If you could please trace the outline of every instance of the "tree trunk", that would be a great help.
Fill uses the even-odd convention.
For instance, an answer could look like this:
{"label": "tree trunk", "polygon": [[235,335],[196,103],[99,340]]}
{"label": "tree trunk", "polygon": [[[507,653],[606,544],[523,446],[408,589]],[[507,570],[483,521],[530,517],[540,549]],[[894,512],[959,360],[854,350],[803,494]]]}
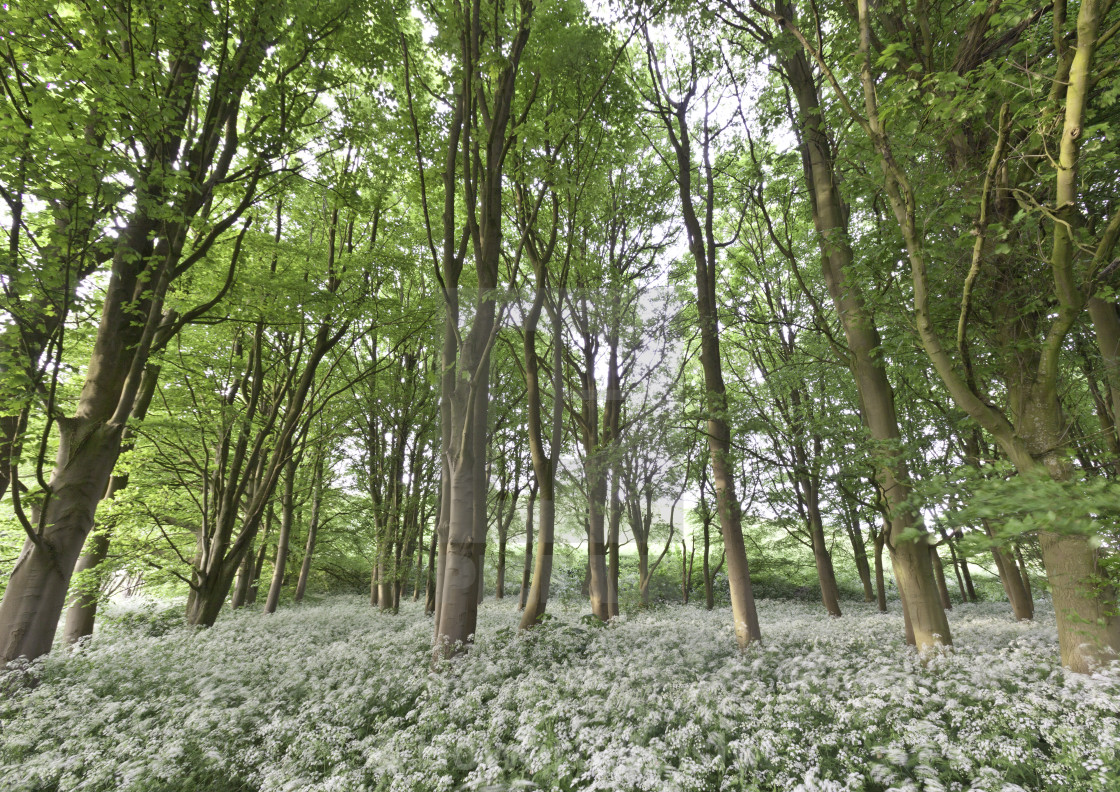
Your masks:
{"label": "tree trunk", "polygon": [[1063,665],[1078,673],[1086,673],[1115,659],[1120,642],[1120,629],[1114,604],[1096,594],[1095,588],[1100,580],[1106,579],[1101,569],[1099,550],[1092,547],[1086,536],[1065,536],[1050,532],[1040,532],[1039,539],[1057,619],[1060,650]]}
{"label": "tree trunk", "polygon": [[320,453],[316,460],[314,475],[311,510],[308,534],[294,597],[294,602],[301,602],[305,594],[318,532],[322,496],[324,455]]}
{"label": "tree trunk", "polygon": [[640,604],[643,609],[649,607],[649,585],[650,581],[648,544],[642,542],[638,544],[639,562],[639,584]]}
{"label": "tree trunk", "polygon": [[[75,596],[67,612],[63,638],[69,645],[83,638],[92,635],[97,611],[100,581],[96,581],[88,594]],[[130,420],[122,436],[122,453],[126,453],[133,448],[135,435],[134,422],[144,421],[158,382],[160,367],[150,363],[145,369]],[[97,569],[107,558],[110,545],[110,530],[107,525],[103,530],[92,531],[86,543],[85,551],[78,561],[75,571],[79,573]],[[128,485],[129,475],[125,473],[112,476],[105,498],[111,499]]]}
{"label": "tree trunk", "polygon": [[1120,438],[1116,435],[1118,428],[1115,422],[1120,421],[1120,318],[1117,314],[1117,308],[1115,304],[1096,297],[1090,297],[1087,303],[1094,329],[1094,333],[1104,366],[1105,379],[1109,387],[1109,405],[1112,415],[1112,439],[1120,444]]}
{"label": "tree trunk", "polygon": [[[1023,580],[1019,573],[1019,569],[1014,557],[1001,546],[992,546],[991,551],[1001,583],[1012,607],[1016,621],[1033,620],[1034,606],[1029,591],[1024,589]],[[980,429],[976,429],[964,436],[965,460],[967,464],[975,469],[980,469],[981,439]],[[984,518],[982,525],[989,538],[995,539],[996,533],[990,521]]]}
{"label": "tree trunk", "polygon": [[[1016,620],[1032,620],[1034,611],[1032,598],[1026,589],[1015,558],[1000,547],[992,547],[991,551],[1001,583],[1012,607]],[[988,526],[987,530],[990,536],[993,530]]]}
{"label": "tree trunk", "polygon": [[969,602],[968,592],[964,583],[964,577],[961,571],[961,564],[951,538],[946,538],[945,542],[950,552],[954,572],[958,585],[959,592],[963,603]]}
{"label": "tree trunk", "polygon": [[[496,78],[489,94],[477,88],[475,71],[491,53],[479,51],[482,43],[491,41],[478,14],[466,14],[461,34],[463,81],[457,84],[446,152],[442,274],[447,312],[443,361],[442,400],[449,406],[449,421],[441,421],[443,455],[449,466],[447,537],[437,593],[434,655],[443,657],[464,647],[476,630],[481,556],[485,550],[485,451],[487,443],[491,337],[495,324],[495,298],[502,247],[502,184],[505,155],[510,144],[509,129],[520,59],[529,37],[533,6],[526,0],[521,0],[519,25],[494,68]],[[463,173],[474,173],[464,206],[477,278],[477,296],[473,318],[467,332],[459,334],[459,275],[462,269],[455,197],[460,187],[460,166]],[[465,135],[463,162],[459,162],[459,140]]]}
{"label": "tree trunk", "polygon": [[244,555],[237,576],[231,601],[231,608],[236,609],[244,607],[248,602],[248,594],[254,571],[254,554],[251,547]]}
{"label": "tree trunk", "polygon": [[[906,643],[911,646],[917,646],[917,642],[910,610],[907,601],[907,591],[902,586],[898,586],[900,601],[904,618],[904,635]],[[892,554],[892,564],[896,580],[896,584],[898,579],[898,564],[896,559]]]}
{"label": "tree trunk", "polygon": [[[1075,672],[1087,673],[1097,666],[1111,662],[1120,650],[1120,616],[1117,612],[1117,600],[1110,576],[1103,566],[1100,548],[1093,547],[1087,535],[1063,535],[1048,531],[1038,531],[1039,544],[1054,605],[1062,664]],[[1073,474],[1070,464],[1060,451],[1066,446],[1066,429],[1056,391],[1035,386],[1016,399],[1012,390],[1012,400],[1019,407],[1016,423],[1029,452],[1053,480],[1062,480]]]}
{"label": "tree trunk", "polygon": [[533,563],[534,533],[534,509],[539,485],[535,479],[531,486],[526,513],[526,541],[525,554],[518,606],[518,611],[524,611],[528,597]]}
{"label": "tree trunk", "polygon": [[394,612],[394,604],[395,574],[391,569],[391,562],[383,556],[377,568],[377,583],[378,595],[377,606],[381,612]]}
{"label": "tree trunk", "polygon": [[935,546],[930,545],[928,550],[934,571],[937,584],[938,591],[942,606],[946,610],[952,610],[952,605],[946,582],[942,560]]}
{"label": "tree trunk", "polygon": [[416,562],[413,589],[413,602],[419,601],[421,591],[426,582],[427,577],[424,573],[423,559],[425,551],[424,536],[424,525],[422,521],[420,528],[420,534],[416,546]]}
{"label": "tree trunk", "polygon": [[503,537],[499,540],[497,567],[496,570],[496,583],[495,598],[499,600],[503,599],[505,594],[505,581],[506,561],[507,539]]}
{"label": "tree trunk", "polygon": [[[884,447],[876,477],[887,506],[892,563],[918,648],[952,643],[948,622],[940,603],[926,541],[904,538],[920,522],[911,500],[908,466],[898,447],[901,440],[893,394],[879,351],[881,346],[880,334],[865,303],[860,285],[852,276],[853,254],[849,238],[847,211],[840,194],[833,164],[833,145],[825,132],[815,76],[804,51],[798,48],[783,58],[786,74],[797,100],[805,176],[810,193],[814,225],[819,236],[824,277],[851,351],[863,417],[873,439]],[[785,18],[792,19],[792,8],[783,3],[781,9]]]}
{"label": "tree trunk", "polygon": [[380,591],[379,581],[380,567],[379,563],[375,561],[371,568],[370,579],[370,589],[369,602],[371,607],[378,607]]}
{"label": "tree trunk", "polygon": [[620,536],[621,504],[619,497],[619,478],[616,471],[611,477],[609,501],[608,530],[607,536],[608,554],[607,587],[608,611],[611,618],[617,617],[619,613],[619,597],[618,590],[620,566]]}
{"label": "tree trunk", "polygon": [[266,600],[265,613],[274,613],[278,605],[286,568],[294,515],[294,490],[297,467],[296,459],[293,457],[288,461],[281,499],[281,521],[272,579]]}
{"label": "tree trunk", "polygon": [[[436,564],[439,536],[438,528],[433,530],[429,542],[425,594],[425,614],[430,615],[434,614],[436,602]],[[438,521],[440,511],[437,504],[436,516]]]}
{"label": "tree trunk", "polygon": [[613,618],[619,616],[620,525],[622,504],[619,499],[619,474],[617,460],[617,450],[621,426],[621,416],[623,401],[620,366],[618,357],[619,331],[617,324],[620,318],[620,302],[617,290],[612,289],[610,298],[611,308],[611,321],[608,332],[607,390],[604,396],[604,450],[611,462],[607,538],[607,597],[608,617]]}
{"label": "tree trunk", "polygon": [[858,517],[846,509],[845,528],[852,546],[853,555],[863,590],[865,602],[875,602],[875,594],[872,579],[872,572],[868,561],[866,544],[859,525]]}
{"label": "tree trunk", "polygon": [[961,553],[960,560],[961,570],[969,602],[978,602],[978,598],[968,564],[968,558]]}
{"label": "tree trunk", "polygon": [[832,562],[831,556],[828,552],[822,526],[818,524],[813,527],[813,553],[822,595],[822,602],[829,615],[833,617],[840,617],[842,613],[839,603],[839,593]]}
{"label": "tree trunk", "polygon": [[[199,626],[212,626],[217,619],[232,584],[232,574],[224,569],[217,573],[209,575],[200,580],[198,595],[190,602],[186,612],[186,619],[189,624]],[[262,563],[264,548],[262,544]],[[255,588],[251,591],[255,596]]]}
{"label": "tree trunk", "polygon": [[[475,474],[476,480],[474,492],[473,535],[477,568],[474,589],[477,605],[482,603],[485,595],[485,568],[488,543],[487,495],[489,488],[489,469],[486,463],[489,437],[489,376],[478,379],[474,401],[473,429],[471,439],[474,444]],[[490,351],[486,347],[478,370],[490,372]],[[487,311],[490,315],[488,326],[493,327],[494,302],[490,300]],[[485,288],[496,288],[496,263],[497,251],[493,251],[495,281]],[[497,190],[500,195],[500,184]]]}
{"label": "tree trunk", "polygon": [[802,489],[806,496],[809,525],[813,555],[820,585],[823,605],[830,616],[839,618],[842,614],[839,602],[839,593],[831,556],[828,549],[819,507],[818,484],[806,475],[803,479]]}
{"label": "tree trunk", "polygon": [[[434,569],[434,578],[430,586],[430,593],[428,599],[435,629],[438,635],[442,589],[446,563],[448,534],[450,525],[450,468],[446,459],[441,456],[440,502],[438,511],[436,530],[433,535],[433,543],[436,549],[435,558],[430,557],[430,575]],[[441,400],[441,438],[450,435],[450,409],[443,403],[447,400]]]}
{"label": "tree trunk", "polygon": [[596,378],[596,362],[591,336],[585,336],[582,378],[582,417],[581,421],[584,450],[584,471],[588,501],[587,511],[588,569],[588,595],[593,615],[602,621],[607,621],[610,617],[608,582],[606,528],[607,494],[607,453],[600,441],[600,416]]}
{"label": "tree trunk", "polygon": [[714,573],[710,564],[710,537],[711,515],[710,511],[705,503],[702,517],[704,546],[703,557],[703,566],[705,597],[705,608],[710,611],[714,609]]}
{"label": "tree trunk", "polygon": [[[695,91],[695,84],[680,102],[665,96],[658,102],[658,113],[668,132],[676,160],[675,176],[681,201],[681,210],[695,270],[696,302],[700,335],[700,357],[704,380],[708,443],[717,511],[723,536],[733,620],[738,644],[742,649],[761,636],[742,530],[741,507],[737,497],[733,474],[731,431],[727,417],[728,407],[720,350],[718,304],[716,297],[716,244],[714,236],[715,196],[713,171],[710,159],[710,138],[706,127],[701,143],[702,153],[700,162],[694,162],[688,113],[690,101]],[[702,220],[697,214],[692,182],[693,174],[698,166],[703,178]],[[646,41],[651,60],[655,55],[652,42]]]}
{"label": "tree trunk", "polygon": [[14,595],[10,598],[13,604],[1,613],[0,628],[4,630],[3,663],[21,656],[33,658],[46,654],[50,650],[66,596],[70,578],[69,570],[73,569],[81,549],[85,533],[66,532],[43,538],[42,542],[50,541],[51,552],[36,551],[37,547],[27,540],[7,585],[10,592],[14,587],[26,601],[17,605]]}
{"label": "tree trunk", "polygon": [[[525,597],[520,627],[524,629],[534,626],[544,615],[547,606],[553,562],[555,519],[555,463],[559,458],[563,427],[563,376],[562,321],[560,309],[555,310],[552,316],[553,324],[552,353],[553,395],[550,450],[546,455],[543,444],[542,401],[539,383],[539,362],[536,351],[537,322],[545,299],[545,283],[543,270],[538,270],[535,302],[526,320],[523,347],[525,369],[529,440],[535,477],[539,493],[538,546],[530,590]],[[562,291],[557,303],[563,303]]]}
{"label": "tree trunk", "polygon": [[109,476],[118,456],[122,424],[90,427],[86,422],[68,419],[60,422],[60,444],[55,472],[51,479],[51,493],[42,521],[45,530],[34,539],[27,537],[9,579],[0,610],[0,665],[22,656],[32,660],[50,651],[65,602],[70,580],[87,535],[93,524],[94,512],[108,485]]}
{"label": "tree trunk", "polygon": [[874,537],[874,555],[876,598],[879,612],[887,612],[884,566],[883,561],[883,553],[886,527],[885,525],[883,530],[876,533]]}
{"label": "tree trunk", "polygon": [[253,566],[251,579],[249,584],[245,602],[246,605],[251,605],[256,602],[259,590],[259,585],[267,552],[267,541],[271,519],[266,525],[264,535],[261,540],[261,545],[258,551],[256,559]]}
{"label": "tree trunk", "polygon": [[484,544],[479,550],[478,557],[478,573],[476,602],[480,604],[483,602],[485,594],[485,572],[486,548]]}
{"label": "tree trunk", "polygon": [[1023,557],[1020,545],[1015,544],[1015,556],[1021,577],[1022,586],[1025,592],[1027,597],[1033,601],[1033,597],[1028,567]]}
{"label": "tree trunk", "polygon": [[[66,614],[64,633],[64,639],[67,644],[73,644],[86,637],[91,636],[93,632],[101,584],[101,580],[90,581],[91,589],[87,592],[74,596]],[[75,573],[79,574],[97,570],[107,557],[110,545],[110,536],[108,528],[100,530],[95,528],[88,537],[82,554],[75,567]],[[116,489],[114,485],[120,477],[114,476],[111,480],[106,499],[114,497]]]}
{"label": "tree trunk", "polygon": [[862,585],[865,602],[873,602],[876,598],[871,569],[867,559],[866,546],[858,531],[858,525],[853,537],[860,537],[853,544],[853,551],[857,554],[855,558],[857,569]]}
{"label": "tree trunk", "polygon": [[463,438],[454,442],[457,453],[451,469],[448,496],[450,510],[442,586],[437,599],[438,631],[436,638],[436,652],[446,655],[462,650],[474,632],[477,617],[478,589],[482,550],[475,541],[475,491],[478,484],[477,465],[484,465],[484,460],[475,460],[474,434],[481,429],[473,424],[473,411],[468,411],[467,394],[461,390],[452,395],[453,405],[453,437]]}
{"label": "tree trunk", "polygon": [[687,605],[690,599],[695,556],[695,543],[689,552],[682,537],[681,545],[682,547],[682,604]]}
{"label": "tree trunk", "polygon": [[[517,513],[517,505],[522,487],[521,481],[522,465],[519,455],[513,471],[513,484],[514,488],[509,499],[509,508],[503,512],[503,502],[500,494],[497,512],[498,542],[498,554],[496,574],[495,598],[501,600],[505,595],[505,583],[508,541],[510,530]],[[503,478],[503,494],[507,485]]]}

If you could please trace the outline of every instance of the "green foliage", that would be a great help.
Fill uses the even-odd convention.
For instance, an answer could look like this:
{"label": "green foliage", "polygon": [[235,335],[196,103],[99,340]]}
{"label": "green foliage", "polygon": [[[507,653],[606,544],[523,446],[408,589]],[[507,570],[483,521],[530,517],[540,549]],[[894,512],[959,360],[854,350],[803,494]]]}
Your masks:
{"label": "green foliage", "polygon": [[953,497],[954,504],[946,516],[950,525],[975,529],[985,522],[993,526],[994,538],[974,529],[967,534],[970,546],[979,551],[994,543],[1001,544],[1019,537],[1045,531],[1067,535],[1088,536],[1095,547],[1103,547],[1105,557],[1114,556],[1120,533],[1120,483],[1105,477],[1077,477],[1062,481],[1055,480],[1044,472],[1016,475],[1006,470],[1004,476],[980,476],[968,467],[944,485],[958,493],[967,493],[966,497]]}
{"label": "green foliage", "polygon": [[105,631],[106,636],[112,636],[124,639],[139,637],[159,637],[186,626],[181,608],[171,601],[143,599],[135,603],[126,602],[125,606],[109,607],[100,616],[99,627]]}

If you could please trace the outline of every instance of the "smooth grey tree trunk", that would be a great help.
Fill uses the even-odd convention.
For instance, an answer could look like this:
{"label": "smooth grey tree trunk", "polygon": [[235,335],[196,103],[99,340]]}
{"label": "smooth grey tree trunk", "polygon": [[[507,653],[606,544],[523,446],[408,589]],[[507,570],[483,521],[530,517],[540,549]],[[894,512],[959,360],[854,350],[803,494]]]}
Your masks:
{"label": "smooth grey tree trunk", "polygon": [[300,602],[305,595],[320,522],[320,513],[322,498],[324,455],[320,454],[316,459],[309,527],[294,598],[294,602]]}
{"label": "smooth grey tree trunk", "polygon": [[297,462],[294,456],[287,462],[281,501],[281,522],[272,578],[265,604],[265,613],[272,614],[277,609],[285,575],[289,552],[290,540],[294,517],[294,489],[297,470]]}

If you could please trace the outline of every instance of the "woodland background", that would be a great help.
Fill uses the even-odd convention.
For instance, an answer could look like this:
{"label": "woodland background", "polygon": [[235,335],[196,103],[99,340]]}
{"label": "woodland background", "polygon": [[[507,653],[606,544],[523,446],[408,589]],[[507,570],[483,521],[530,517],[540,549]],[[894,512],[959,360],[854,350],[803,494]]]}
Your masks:
{"label": "woodland background", "polygon": [[[0,258],[0,646],[22,724],[63,688],[23,689],[26,674],[69,674],[154,629],[176,641],[213,641],[176,623],[297,636],[320,607],[346,635],[387,630],[415,669],[484,668],[540,643],[563,655],[568,628],[593,658],[604,622],[647,642],[658,627],[719,645],[720,663],[749,665],[772,637],[779,666],[815,652],[766,608],[814,629],[839,657],[920,670],[912,650],[971,673],[1029,639],[1048,678],[1091,687],[1120,651],[1116,544],[1120,535],[1120,317],[1117,313],[1120,12],[1112,0],[1029,2],[622,3],[587,7],[577,0],[50,3],[9,3],[0,34],[0,214],[7,236]],[[1041,705],[991,734],[1040,734],[1022,751],[1041,769],[1068,736],[1065,783],[1106,785],[1117,758],[1099,712],[1072,738],[1041,715]],[[860,765],[793,762],[757,784],[872,783],[865,744]],[[895,776],[874,783],[969,784],[984,775],[917,757],[911,743]],[[176,604],[96,628],[103,603],[126,595]],[[525,777],[573,787],[605,775],[543,763]],[[359,615],[320,595],[357,593],[385,619]],[[719,787],[746,759],[720,747]],[[57,644],[82,644],[87,652],[38,661]],[[1082,705],[1055,692],[1060,721]],[[307,597],[319,603],[257,624]],[[1028,686],[1016,659],[1005,686]],[[720,665],[690,659],[697,681]],[[421,712],[414,695],[391,718]],[[1050,784],[1032,769],[1023,784]]]}

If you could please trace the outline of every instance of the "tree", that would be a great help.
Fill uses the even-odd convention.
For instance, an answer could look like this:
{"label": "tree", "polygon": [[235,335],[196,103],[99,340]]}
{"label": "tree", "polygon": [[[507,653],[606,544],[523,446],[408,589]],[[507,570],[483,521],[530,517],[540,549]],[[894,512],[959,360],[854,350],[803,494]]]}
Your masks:
{"label": "tree", "polygon": [[[298,12],[271,3],[216,15],[209,6],[130,6],[127,18],[108,8],[84,8],[73,25],[45,14],[40,32],[63,51],[71,51],[77,36],[106,57],[93,72],[95,79],[82,80],[85,63],[77,62],[58,85],[82,86],[73,98],[84,105],[95,134],[131,153],[118,167],[128,181],[113,209],[124,219],[106,258],[110,272],[83,387],[68,417],[51,400],[38,456],[46,454],[48,431],[59,428],[55,468],[49,480],[40,479],[41,500],[28,518],[17,480],[10,482],[14,505],[27,537],[0,607],[0,654],[4,660],[48,652],[73,570],[120,451],[124,429],[135,404],[169,292],[247,212],[257,198],[259,185],[298,142],[293,133],[307,123],[315,92],[306,88],[323,77],[312,56],[325,36],[343,25],[352,5],[345,2]],[[100,42],[110,39],[128,42],[126,47],[102,48]],[[96,194],[100,182],[87,185]]]}
{"label": "tree", "polygon": [[[682,217],[695,269],[696,303],[701,336],[700,357],[705,379],[707,423],[712,472],[724,544],[736,634],[740,646],[744,647],[761,636],[743,540],[740,509],[733,477],[731,429],[727,415],[727,400],[721,362],[716,293],[717,244],[714,235],[714,176],[711,157],[713,133],[711,111],[706,95],[700,97],[706,107],[700,122],[700,162],[693,159],[691,122],[689,112],[699,87],[697,54],[689,37],[689,57],[679,74],[664,75],[663,63],[651,38],[646,31],[646,59],[650,80],[646,101],[664,126],[672,156],[673,174],[678,184]],[[671,78],[679,78],[684,86],[675,100],[671,93]],[[698,167],[703,182],[694,193],[692,177]]]}
{"label": "tree", "polygon": [[[970,170],[977,207],[969,269],[962,284],[955,357],[942,342],[930,271],[931,254],[940,244],[918,220],[928,185],[916,181],[918,153],[892,124],[891,117],[913,100],[879,80],[881,54],[902,31],[860,1],[855,21],[856,82],[863,109],[857,112],[837,74],[812,43],[795,33],[878,158],[884,190],[910,265],[915,325],[922,348],[955,403],[992,437],[1022,475],[1044,474],[1059,482],[1071,478],[1074,469],[1063,452],[1069,445],[1059,394],[1062,349],[1120,235],[1120,211],[1075,231],[1082,221],[1077,206],[1095,191],[1081,179],[1090,164],[1082,155],[1082,134],[1092,116],[1099,87],[1093,61],[1111,37],[1100,33],[1112,3],[1082,2],[1071,25],[1062,5],[1054,16],[1052,42],[1052,90],[1001,96],[999,84],[983,79],[988,61],[1014,47],[1033,60],[1040,50],[1027,34],[1035,19],[1004,20],[985,13],[968,21],[965,36],[944,48],[923,47],[921,57],[884,63],[889,74],[913,67],[911,80],[926,81],[933,96],[945,103],[931,106],[931,117],[950,130],[957,122],[948,106],[964,85],[950,74],[963,75],[1001,107],[995,137],[977,135],[991,151],[986,167]],[[1084,534],[1042,530],[1038,536],[1056,606],[1063,664],[1081,672],[1115,655],[1120,646],[1120,623],[1099,552]],[[976,281],[987,258],[1006,275],[990,304],[1003,314],[1005,375],[1006,407],[996,406],[973,369],[967,333]],[[1037,177],[1034,167],[1019,167],[1009,153],[1012,131],[1025,156],[1042,149],[1055,151],[1049,171]],[[1016,311],[1006,299],[1045,284],[1053,302],[1053,312],[1028,304],[1027,311]],[[1049,247],[1046,275],[1015,267],[1039,244]],[[1023,227],[1011,210],[1016,204],[1023,215],[1037,214],[1042,224],[1041,239]],[[975,157],[976,146],[950,139],[950,151],[967,164]],[[999,243],[989,245],[997,222],[1007,237],[1005,259]],[[944,146],[942,141],[921,139],[922,148]]]}

